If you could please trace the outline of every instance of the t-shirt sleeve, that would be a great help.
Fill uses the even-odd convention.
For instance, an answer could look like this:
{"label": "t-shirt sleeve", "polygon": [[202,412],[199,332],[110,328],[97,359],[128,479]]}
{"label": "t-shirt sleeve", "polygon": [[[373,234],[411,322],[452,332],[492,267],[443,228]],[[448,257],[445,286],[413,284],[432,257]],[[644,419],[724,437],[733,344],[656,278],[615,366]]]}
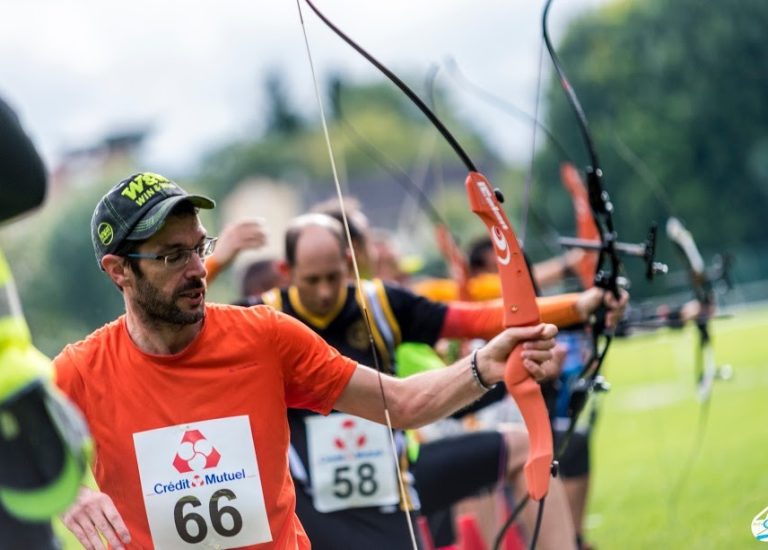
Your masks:
{"label": "t-shirt sleeve", "polygon": [[431,301],[404,288],[391,285],[385,285],[387,296],[394,315],[400,327],[402,342],[418,342],[433,345],[440,337],[440,333],[446,316],[447,308],[445,304]]}
{"label": "t-shirt sleeve", "polygon": [[319,336],[299,321],[285,314],[276,312],[274,337],[276,350],[283,372],[287,407],[308,409],[323,414],[328,414],[348,382],[357,366],[356,362],[341,355],[336,349],[329,345]]}
{"label": "t-shirt sleeve", "polygon": [[81,373],[77,368],[75,358],[69,345],[59,355],[53,359],[53,363],[54,381],[57,387],[86,414],[85,385]]}

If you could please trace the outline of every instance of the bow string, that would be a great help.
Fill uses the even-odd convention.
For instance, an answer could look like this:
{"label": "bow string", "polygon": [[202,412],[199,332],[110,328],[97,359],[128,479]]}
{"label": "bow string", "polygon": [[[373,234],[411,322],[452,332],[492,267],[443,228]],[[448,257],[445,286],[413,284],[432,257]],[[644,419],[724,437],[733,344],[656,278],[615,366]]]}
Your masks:
{"label": "bow string", "polygon": [[[451,133],[419,96],[396,75],[337,27],[309,0],[304,1],[332,31],[376,67],[404,93],[432,123],[458,156],[469,172],[465,184],[471,210],[485,223],[494,246],[502,284],[502,297],[505,308],[504,326],[530,326],[541,322],[531,279],[512,227],[501,205],[504,197],[499,190],[493,188],[485,177],[479,172],[471,159]],[[521,346],[517,346],[508,359],[505,380],[509,392],[518,404],[529,433],[530,448],[525,470],[529,496],[535,500],[543,500],[548,490],[553,458],[552,437],[546,408],[538,385],[523,366]]]}

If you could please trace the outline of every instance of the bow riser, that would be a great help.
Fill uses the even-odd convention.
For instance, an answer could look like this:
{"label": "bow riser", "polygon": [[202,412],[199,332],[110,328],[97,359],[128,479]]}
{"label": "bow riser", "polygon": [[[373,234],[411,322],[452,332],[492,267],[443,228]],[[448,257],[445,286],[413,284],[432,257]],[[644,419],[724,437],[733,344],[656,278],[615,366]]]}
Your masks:
{"label": "bow riser", "polygon": [[[485,224],[495,249],[501,282],[504,306],[504,327],[536,325],[541,321],[530,273],[510,223],[499,201],[500,193],[494,190],[484,176],[477,172],[470,172],[465,183],[471,209]],[[553,440],[546,407],[538,384],[530,375],[523,365],[521,346],[517,346],[507,360],[505,383],[508,391],[518,405],[529,433],[530,448],[527,461],[524,469],[530,498],[540,501],[548,492],[553,460]]]}

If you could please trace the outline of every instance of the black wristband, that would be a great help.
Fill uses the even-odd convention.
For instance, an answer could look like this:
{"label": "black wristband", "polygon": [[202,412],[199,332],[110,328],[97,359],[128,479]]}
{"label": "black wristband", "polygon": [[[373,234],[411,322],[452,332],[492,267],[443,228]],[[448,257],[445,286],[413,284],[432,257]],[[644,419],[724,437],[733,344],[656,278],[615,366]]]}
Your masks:
{"label": "black wristband", "polygon": [[492,388],[484,383],[480,375],[477,364],[477,355],[479,350],[475,349],[472,353],[470,361],[471,367],[471,372],[477,384],[482,390],[486,392],[491,390]]}

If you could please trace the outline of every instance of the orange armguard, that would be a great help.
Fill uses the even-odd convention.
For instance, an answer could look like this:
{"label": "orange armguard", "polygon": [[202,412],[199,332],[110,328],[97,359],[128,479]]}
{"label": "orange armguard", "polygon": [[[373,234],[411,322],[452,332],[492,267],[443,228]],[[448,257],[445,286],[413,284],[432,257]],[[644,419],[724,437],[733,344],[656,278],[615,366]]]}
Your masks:
{"label": "orange armguard", "polygon": [[206,280],[208,284],[211,284],[217,277],[221,271],[221,267],[220,265],[213,256],[210,256],[205,259],[205,268],[207,272]]}
{"label": "orange armguard", "polygon": [[[477,303],[467,302],[450,302],[440,334],[440,338],[477,338],[490,339],[502,330],[503,322],[503,304],[501,299]],[[547,297],[540,297],[536,299],[542,322],[550,323],[559,327],[563,327],[579,323],[584,321],[576,306],[581,293],[570,293]]]}

